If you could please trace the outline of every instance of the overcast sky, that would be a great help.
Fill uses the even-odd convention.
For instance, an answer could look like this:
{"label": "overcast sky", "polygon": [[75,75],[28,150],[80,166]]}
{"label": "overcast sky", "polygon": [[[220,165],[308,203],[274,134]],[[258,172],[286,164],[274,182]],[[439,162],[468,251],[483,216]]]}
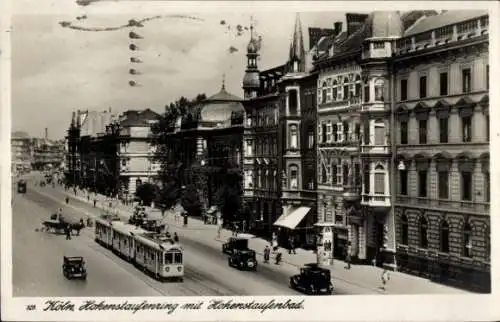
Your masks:
{"label": "overcast sky", "polygon": [[[61,27],[59,22],[66,21],[85,28],[100,28],[124,25],[132,18],[140,19],[152,16],[145,13],[113,15],[81,9],[71,14],[15,14],[12,19],[12,130],[23,130],[34,136],[43,136],[45,126],[49,128],[49,138],[62,138],[71,118],[72,111],[90,109],[105,110],[109,107],[118,112],[128,109],[141,109],[150,108],[161,113],[164,106],[182,95],[192,97],[199,93],[214,94],[221,88],[222,74],[226,73],[226,89],[236,95],[242,96],[241,84],[246,64],[246,46],[250,38],[248,31],[238,37],[234,27],[239,24],[248,27],[252,15],[256,25],[256,31],[263,39],[259,64],[262,69],[286,62],[295,16],[295,12],[239,13],[198,13],[190,10],[189,15],[199,19],[164,18],[146,22],[143,27],[134,30],[145,38],[137,42],[141,49],[137,55],[143,60],[143,64],[134,64],[143,74],[135,78],[140,83],[140,87],[129,87],[128,82],[131,78],[128,74],[130,57],[128,33],[131,29],[93,32],[75,30]],[[311,26],[330,27],[339,19],[345,19],[342,12],[307,12],[300,14],[307,45],[307,28]],[[75,18],[82,14],[87,14],[87,19],[81,21]],[[230,54],[228,49],[232,46],[239,50]],[[227,21],[226,27],[220,24],[221,19]],[[233,27],[229,31],[227,25]]]}

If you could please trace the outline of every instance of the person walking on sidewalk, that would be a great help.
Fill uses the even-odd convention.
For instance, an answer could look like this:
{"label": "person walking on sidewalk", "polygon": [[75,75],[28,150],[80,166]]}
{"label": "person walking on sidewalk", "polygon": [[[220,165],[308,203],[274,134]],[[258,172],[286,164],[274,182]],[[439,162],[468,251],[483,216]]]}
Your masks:
{"label": "person walking on sidewalk", "polygon": [[289,254],[296,254],[295,245],[295,241],[293,236],[290,236],[289,239]]}
{"label": "person walking on sidewalk", "polygon": [[278,250],[276,254],[275,260],[275,264],[278,265],[280,264],[282,257],[282,253]]}
{"label": "person walking on sidewalk", "polygon": [[351,269],[351,256],[349,252],[348,251],[345,258],[346,264],[345,269]]}
{"label": "person walking on sidewalk", "polygon": [[173,238],[174,242],[178,243],[179,242],[179,238],[176,232],[174,232],[174,234]]}
{"label": "person walking on sidewalk", "polygon": [[264,251],[264,263],[269,263],[270,255],[271,250],[270,249],[268,245],[266,245]]}
{"label": "person walking on sidewalk", "polygon": [[384,269],[382,273],[381,278],[382,286],[380,288],[385,291],[386,291],[386,285],[389,280],[390,280],[390,276],[387,270],[388,269]]}
{"label": "person walking on sidewalk", "polygon": [[97,199],[98,198],[94,197],[93,202],[93,207],[95,208],[97,203]]}
{"label": "person walking on sidewalk", "polygon": [[66,204],[69,204],[69,198],[67,195],[65,199]]}

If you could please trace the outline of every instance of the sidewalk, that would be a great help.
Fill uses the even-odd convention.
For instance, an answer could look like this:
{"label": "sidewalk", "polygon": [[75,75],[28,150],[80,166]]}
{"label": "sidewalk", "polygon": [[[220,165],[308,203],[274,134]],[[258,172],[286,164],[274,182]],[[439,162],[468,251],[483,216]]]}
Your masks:
{"label": "sidewalk", "polygon": [[[380,290],[382,269],[378,267],[366,265],[351,265],[351,269],[347,270],[343,261],[334,260],[334,264],[329,268],[335,288],[335,279],[383,294],[471,294],[467,291],[438,284],[426,279],[398,272],[390,272],[390,280],[386,287],[386,291]],[[220,238],[217,238],[217,225],[205,225],[202,220],[190,217],[187,227],[183,227],[182,217],[177,220],[170,213],[166,212],[165,221],[171,229],[175,227],[182,239],[182,232],[189,234],[190,238],[196,236],[199,241],[218,249],[232,234],[231,230],[221,229]],[[284,271],[289,275],[296,274],[303,264],[316,262],[316,255],[311,251],[296,248],[296,254],[289,254],[286,249],[282,249],[282,265],[275,265],[272,259],[269,267],[277,270]],[[255,250],[259,257],[263,257],[263,250],[269,242],[260,238],[254,238],[249,241],[249,247]],[[120,215],[128,218],[132,212],[134,206],[127,206],[117,201],[113,202]],[[62,190],[71,197],[88,203],[86,196],[79,192],[76,197],[73,192]],[[97,208],[102,209],[107,207],[103,201],[110,199],[104,196],[98,196]],[[90,203],[94,202],[92,197]]]}

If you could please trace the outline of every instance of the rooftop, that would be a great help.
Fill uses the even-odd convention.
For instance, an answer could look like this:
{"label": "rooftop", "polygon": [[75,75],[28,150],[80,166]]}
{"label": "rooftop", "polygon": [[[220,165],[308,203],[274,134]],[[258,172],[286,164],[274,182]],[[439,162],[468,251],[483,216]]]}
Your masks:
{"label": "rooftop", "polygon": [[477,18],[481,16],[488,15],[488,10],[449,10],[441,13],[437,15],[425,17],[417,21],[413,26],[409,27],[406,31],[404,35],[408,36],[417,34],[432,30],[446,26],[462,22],[472,19]]}

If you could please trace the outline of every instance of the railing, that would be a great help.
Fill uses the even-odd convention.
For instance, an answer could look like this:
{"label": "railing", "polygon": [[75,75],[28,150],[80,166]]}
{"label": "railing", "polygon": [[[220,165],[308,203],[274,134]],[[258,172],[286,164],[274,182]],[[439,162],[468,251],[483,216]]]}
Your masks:
{"label": "railing", "polygon": [[361,148],[361,152],[364,153],[384,154],[386,154],[390,153],[390,149],[388,145],[362,145]]}
{"label": "railing", "polygon": [[479,214],[490,214],[490,204],[483,202],[460,201],[456,201],[437,199],[433,199],[417,197],[413,197],[397,196],[396,201],[397,204],[405,205],[420,206],[434,208],[440,208],[452,210],[456,210],[468,212],[473,212]]}
{"label": "railing", "polygon": [[364,194],[363,196],[362,194],[362,203],[368,205],[372,206],[389,207],[391,206],[390,200],[390,196],[384,195],[368,195]]}

